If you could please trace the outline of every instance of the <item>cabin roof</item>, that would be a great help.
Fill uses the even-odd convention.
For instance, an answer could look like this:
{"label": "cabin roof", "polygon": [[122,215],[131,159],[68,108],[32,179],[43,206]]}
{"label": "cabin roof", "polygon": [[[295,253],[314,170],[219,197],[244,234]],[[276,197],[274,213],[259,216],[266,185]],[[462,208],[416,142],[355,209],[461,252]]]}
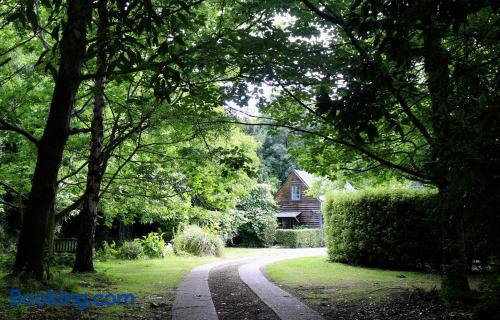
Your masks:
{"label": "cabin roof", "polygon": [[313,180],[314,180],[312,175],[306,171],[300,170],[295,169],[294,171],[299,178],[306,184],[308,188],[311,188],[312,186]]}
{"label": "cabin roof", "polygon": [[280,211],[277,213],[277,217],[280,218],[290,217],[295,218],[303,212],[299,211]]}
{"label": "cabin roof", "polygon": [[[301,170],[294,169],[285,182],[284,182],[276,193],[275,196],[276,197],[286,185],[286,181],[294,174],[305,184],[308,189],[311,189],[313,181],[315,181],[316,178],[315,178],[309,173],[305,171]],[[321,201],[323,201],[322,197],[315,197]]]}

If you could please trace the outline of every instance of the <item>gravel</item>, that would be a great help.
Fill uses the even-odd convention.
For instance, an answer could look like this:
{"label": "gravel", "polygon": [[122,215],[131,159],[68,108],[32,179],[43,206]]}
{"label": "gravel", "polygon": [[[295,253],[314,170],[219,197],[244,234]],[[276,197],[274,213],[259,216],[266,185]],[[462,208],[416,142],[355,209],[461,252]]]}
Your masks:
{"label": "gravel", "polygon": [[279,318],[272,309],[259,299],[257,295],[240,279],[238,272],[239,265],[230,265],[228,266],[223,266],[212,269],[209,276],[209,285],[215,307],[220,320],[248,319],[263,320],[279,320]]}

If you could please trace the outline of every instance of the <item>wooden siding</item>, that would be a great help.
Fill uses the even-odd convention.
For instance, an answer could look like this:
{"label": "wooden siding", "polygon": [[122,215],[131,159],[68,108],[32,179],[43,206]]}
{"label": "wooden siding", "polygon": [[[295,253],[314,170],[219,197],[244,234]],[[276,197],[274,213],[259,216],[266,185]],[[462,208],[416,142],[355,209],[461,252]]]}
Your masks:
{"label": "wooden siding", "polygon": [[[275,200],[279,207],[279,212],[302,212],[298,217],[300,223],[312,228],[321,228],[321,202],[318,198],[306,196],[304,192],[310,188],[293,172],[287,179],[275,196]],[[294,184],[300,184],[301,188],[301,200],[296,201],[291,199],[291,186]]]}

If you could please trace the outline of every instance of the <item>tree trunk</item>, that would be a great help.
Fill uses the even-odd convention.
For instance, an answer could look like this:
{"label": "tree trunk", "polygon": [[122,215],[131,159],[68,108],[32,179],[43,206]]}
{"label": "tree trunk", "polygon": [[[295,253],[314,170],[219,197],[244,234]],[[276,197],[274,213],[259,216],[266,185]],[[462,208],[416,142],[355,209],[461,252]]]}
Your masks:
{"label": "tree trunk", "polygon": [[71,115],[75,98],[81,79],[81,68],[85,54],[87,41],[86,37],[87,27],[91,20],[92,8],[92,1],[88,0],[68,0],[67,16],[60,47],[60,62],[48,117],[43,135],[38,145],[37,160],[33,176],[31,189],[18,243],[16,259],[14,267],[13,274],[20,277],[30,277],[42,279],[44,272],[43,264],[44,254],[44,248],[48,219],[55,202],[57,183],[57,178],[64,150],[69,134]]}
{"label": "tree trunk", "polygon": [[459,299],[467,296],[470,291],[467,276],[467,267],[465,253],[464,226],[464,217],[463,206],[458,205],[457,198],[453,190],[461,188],[455,188],[453,174],[449,169],[455,159],[450,159],[452,149],[458,146],[450,145],[448,136],[451,130],[450,111],[450,96],[452,92],[450,84],[449,66],[451,62],[449,54],[441,43],[445,31],[435,27],[424,31],[424,63],[425,71],[428,77],[428,84],[432,105],[432,121],[434,136],[432,168],[434,179],[439,188],[440,203],[439,208],[443,231],[443,267],[444,279],[442,283],[442,291],[446,299]]}
{"label": "tree trunk", "polygon": [[[443,269],[444,277],[442,281],[442,295],[447,300],[461,300],[469,296],[470,290],[467,275],[467,263],[465,246],[464,225],[464,216],[463,207],[454,195],[446,195],[447,191],[442,191],[440,196],[442,203],[441,209],[442,213],[443,239]],[[442,193],[445,193],[444,197]]]}
{"label": "tree trunk", "polygon": [[50,280],[51,276],[50,267],[54,261],[54,257],[53,252],[55,234],[56,218],[55,208],[53,207],[49,215],[48,220],[47,230],[46,245],[46,259],[47,263],[46,268],[46,278]]}
{"label": "tree trunk", "polygon": [[[82,209],[80,212],[80,231],[75,262],[73,268],[73,272],[93,272],[93,251],[95,239],[95,233],[100,190],[104,169],[103,143],[104,127],[103,123],[105,102],[104,93],[106,80],[104,76],[100,76],[96,78],[94,99],[93,116],[91,128],[91,148],[89,158],[88,167],[87,180]],[[96,62],[98,75],[104,74],[107,67],[106,41],[107,21],[107,0],[101,0],[98,5],[99,19],[97,33],[97,53]]]}

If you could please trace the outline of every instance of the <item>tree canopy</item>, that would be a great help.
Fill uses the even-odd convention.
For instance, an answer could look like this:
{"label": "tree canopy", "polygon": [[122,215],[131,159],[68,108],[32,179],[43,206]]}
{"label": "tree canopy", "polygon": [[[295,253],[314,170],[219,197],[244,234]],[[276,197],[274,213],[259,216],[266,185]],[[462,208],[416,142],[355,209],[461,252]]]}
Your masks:
{"label": "tree canopy", "polygon": [[[499,36],[499,9],[496,1],[400,0],[290,1],[154,0],[30,0],[19,2],[8,0],[0,4],[2,42],[0,46],[0,192],[3,210],[18,212],[22,219],[14,274],[21,276],[43,278],[45,250],[56,225],[77,214],[82,220],[78,255],[86,263],[75,264],[75,271],[92,271],[92,249],[98,215],[129,222],[167,220],[178,224],[195,220],[231,237],[241,220],[234,209],[249,203],[257,182],[281,183],[296,165],[320,176],[379,180],[408,179],[439,189],[439,212],[446,242],[446,283],[457,292],[468,290],[463,261],[464,243],[461,237],[466,221],[482,219],[488,225],[498,225],[500,172]],[[227,104],[245,105],[253,101],[258,105],[258,115],[234,114]],[[239,129],[238,124],[250,125],[252,129]]]}

